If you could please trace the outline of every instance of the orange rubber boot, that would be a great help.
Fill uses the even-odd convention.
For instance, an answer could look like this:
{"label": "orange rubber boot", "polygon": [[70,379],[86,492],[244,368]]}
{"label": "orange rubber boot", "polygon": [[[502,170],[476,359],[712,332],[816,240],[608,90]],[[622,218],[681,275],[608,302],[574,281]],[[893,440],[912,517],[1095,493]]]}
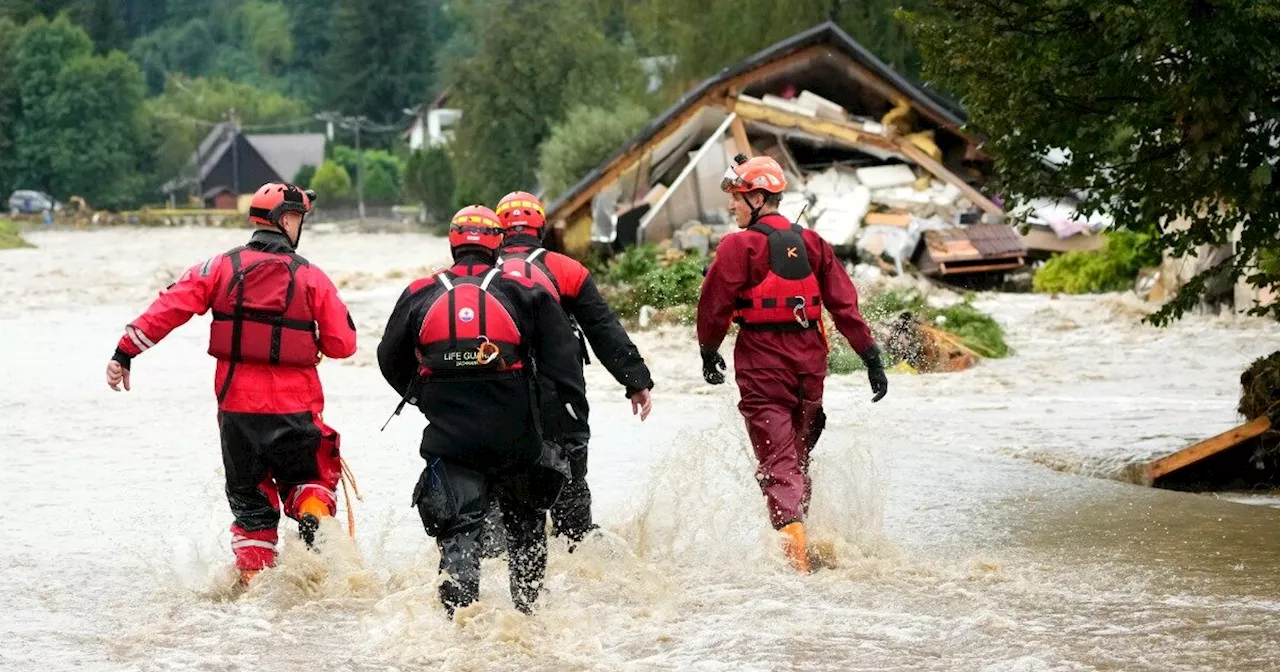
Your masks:
{"label": "orange rubber boot", "polygon": [[784,535],[784,551],[790,564],[798,573],[805,574],[811,573],[807,552],[807,536],[804,523],[798,521],[789,524],[778,530]]}
{"label": "orange rubber boot", "polygon": [[328,505],[317,497],[307,497],[299,503],[298,508],[299,531],[300,535],[309,548],[313,545],[316,532],[319,526],[319,519],[331,516]]}
{"label": "orange rubber boot", "polygon": [[247,587],[255,576],[261,572],[260,568],[251,570],[247,569],[241,569],[239,572],[239,579],[238,584],[242,587]]}

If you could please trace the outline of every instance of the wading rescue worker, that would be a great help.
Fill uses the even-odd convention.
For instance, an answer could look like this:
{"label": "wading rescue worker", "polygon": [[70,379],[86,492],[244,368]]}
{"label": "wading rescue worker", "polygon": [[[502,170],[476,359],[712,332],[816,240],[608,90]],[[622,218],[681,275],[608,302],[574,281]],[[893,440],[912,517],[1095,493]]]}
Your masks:
{"label": "wading rescue worker", "polygon": [[[587,268],[573,258],[542,248],[542,234],[545,224],[544,208],[536,197],[526,192],[512,192],[499,202],[495,211],[505,230],[505,237],[500,252],[500,264],[505,272],[524,277],[543,287],[556,298],[591,346],[600,362],[624,390],[634,412],[644,421],[652,409],[650,391],[654,384],[644,360],[609,305],[601,296]],[[580,541],[594,527],[591,510],[591,496],[586,480],[588,461],[587,407],[583,405],[581,423],[566,422],[561,404],[557,404],[546,378],[541,388],[545,435],[565,448],[573,475],[550,512],[554,531],[569,538],[572,544]],[[579,339],[581,355],[577,367],[589,362],[585,344]],[[570,425],[580,426],[585,431],[575,432]]]}
{"label": "wading rescue worker", "polygon": [[161,293],[144,314],[128,324],[105,371],[110,388],[130,390],[131,361],[195,315],[213,311],[208,353],[217,359],[214,384],[229,505],[234,518],[231,543],[242,586],[263,569],[274,565],[281,505],[286,516],[298,521],[302,537],[310,546],[321,518],[335,514],[335,489],[341,474],[338,433],[323,422],[324,395],[316,367],[322,356],[345,359],[356,351],[356,331],[346,305],[325,273],[296,253],[305,217],[317,197],[290,184],[266,183],[253,195],[248,220],[259,227],[246,244],[197,264]]}
{"label": "wading rescue worker", "polygon": [[428,534],[436,538],[441,553],[440,570],[447,576],[438,593],[449,615],[478,598],[482,525],[490,499],[499,501],[508,540],[511,596],[518,610],[531,613],[545,573],[547,548],[546,515],[571,473],[559,446],[542,438],[535,376],[548,379],[568,418],[580,425],[571,430],[584,432],[586,401],[577,340],[554,296],[527,280],[504,273],[494,265],[504,233],[496,215],[486,207],[468,206],[453,216],[449,236],[455,266],[410,284],[394,307],[378,350],[380,370],[405,403],[415,404],[428,419],[419,450],[427,463],[411,496]]}
{"label": "wading rescue worker", "polygon": [[734,352],[735,377],[741,393],[739,404],[758,463],[756,475],[765,498],[773,527],[781,531],[788,560],[798,572],[809,572],[804,522],[812,489],[808,471],[810,453],[826,423],[821,400],[829,350],[821,320],[823,307],[830,312],[837,328],[867,365],[874,402],[886,395],[888,385],[877,345],[858,308],[856,289],[831,248],[817,233],[794,224],[777,212],[786,183],[782,168],[770,157],[746,158],[740,154],[720,185],[732,198],[732,210],[741,231],[723,238],[708,269],[698,305],[697,330],[705,380],[712,385],[724,383],[725,362],[717,352],[733,321],[741,326]]}

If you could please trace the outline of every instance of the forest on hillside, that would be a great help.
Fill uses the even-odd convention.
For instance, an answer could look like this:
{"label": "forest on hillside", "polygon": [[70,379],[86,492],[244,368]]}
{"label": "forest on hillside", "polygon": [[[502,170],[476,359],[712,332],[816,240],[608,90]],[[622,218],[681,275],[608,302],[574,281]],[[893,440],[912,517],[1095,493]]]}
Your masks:
{"label": "forest on hillside", "polygon": [[[899,71],[915,75],[921,64],[905,28],[893,18],[900,0],[710,0],[693,4],[683,0],[0,0],[0,198],[17,189],[37,189],[62,200],[81,195],[95,208],[131,208],[164,201],[161,185],[186,171],[195,148],[216,124],[232,120],[249,133],[320,132],[327,128],[319,113],[360,119],[366,200],[425,202],[436,212],[465,201],[492,201],[510,189],[540,187],[552,198],[625,140],[649,118],[707,75],[791,34],[830,18]],[[409,152],[400,135],[412,120],[408,112],[446,90],[462,115],[449,148]],[[339,200],[350,195],[360,161],[351,127],[338,124],[323,166],[307,166],[293,179],[317,185]],[[651,91],[641,58],[671,55],[659,89]]]}

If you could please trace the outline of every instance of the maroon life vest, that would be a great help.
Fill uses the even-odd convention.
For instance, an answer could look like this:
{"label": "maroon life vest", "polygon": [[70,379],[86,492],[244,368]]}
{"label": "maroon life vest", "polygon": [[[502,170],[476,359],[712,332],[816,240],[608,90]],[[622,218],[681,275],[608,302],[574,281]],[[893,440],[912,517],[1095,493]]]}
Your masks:
{"label": "maroon life vest", "polygon": [[557,301],[561,301],[561,294],[559,286],[554,274],[546,264],[544,257],[546,251],[544,247],[529,251],[504,254],[498,258],[497,266],[504,272],[528,279],[550,291]]}
{"label": "maroon life vest", "polygon": [[222,256],[231,269],[228,282],[215,288],[212,306],[213,315],[208,353],[216,358],[233,362],[301,367],[317,365],[319,357],[314,316],[305,293],[305,286],[298,281],[298,270],[309,263],[293,253],[271,253],[240,247]]}
{"label": "maroon life vest", "polygon": [[800,226],[793,224],[786,230],[758,223],[745,229],[767,236],[769,247],[769,270],[762,282],[740,293],[735,302],[734,320],[747,330],[778,331],[800,331],[819,327],[822,309],[820,288],[807,256],[807,250]]}
{"label": "maroon life vest", "polygon": [[417,340],[421,376],[433,379],[477,379],[523,375],[523,338],[513,316],[514,312],[503,297],[488,290],[491,284],[503,271],[494,267],[482,276],[462,276],[446,271],[437,276],[436,295],[431,301],[420,328]]}

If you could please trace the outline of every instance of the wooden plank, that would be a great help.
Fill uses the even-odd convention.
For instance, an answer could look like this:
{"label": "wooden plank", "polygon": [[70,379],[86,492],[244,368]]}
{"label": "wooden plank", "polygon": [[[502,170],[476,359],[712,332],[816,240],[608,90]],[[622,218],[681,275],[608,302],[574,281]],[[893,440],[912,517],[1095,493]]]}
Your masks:
{"label": "wooden plank", "polygon": [[733,122],[739,119],[735,113],[731,113],[703,144],[672,183],[659,201],[648,211],[644,215],[638,225],[637,241],[641,243],[652,242],[646,239],[645,234],[650,222],[654,219],[689,176],[695,173],[698,163],[719,143]]}
{"label": "wooden plank", "polygon": [[1023,257],[1019,257],[1014,261],[974,266],[953,266],[949,268],[948,263],[953,264],[956,262],[945,262],[938,264],[942,275],[955,275],[988,271],[1012,270],[1022,267],[1025,263]]}
{"label": "wooden plank", "polygon": [[1235,446],[1242,442],[1261,435],[1270,430],[1272,426],[1270,417],[1262,416],[1235,428],[1148,464],[1145,469],[1145,480],[1148,485],[1161,477]]}
{"label": "wooden plank", "polygon": [[778,127],[797,129],[816,135],[836,138],[854,146],[867,145],[890,151],[901,151],[896,144],[878,135],[865,132],[862,128],[851,123],[805,117],[759,103],[739,99],[734,106],[735,111],[741,118],[767,123]]}
{"label": "wooden plank", "polygon": [[894,144],[913,161],[935,176],[957,187],[966,198],[986,212],[992,214],[1002,214],[1002,209],[975,189],[904,137],[897,137]]}
{"label": "wooden plank", "polygon": [[741,118],[735,116],[730,127],[737,149],[749,158],[753,157],[753,153],[748,139],[745,127]]}

